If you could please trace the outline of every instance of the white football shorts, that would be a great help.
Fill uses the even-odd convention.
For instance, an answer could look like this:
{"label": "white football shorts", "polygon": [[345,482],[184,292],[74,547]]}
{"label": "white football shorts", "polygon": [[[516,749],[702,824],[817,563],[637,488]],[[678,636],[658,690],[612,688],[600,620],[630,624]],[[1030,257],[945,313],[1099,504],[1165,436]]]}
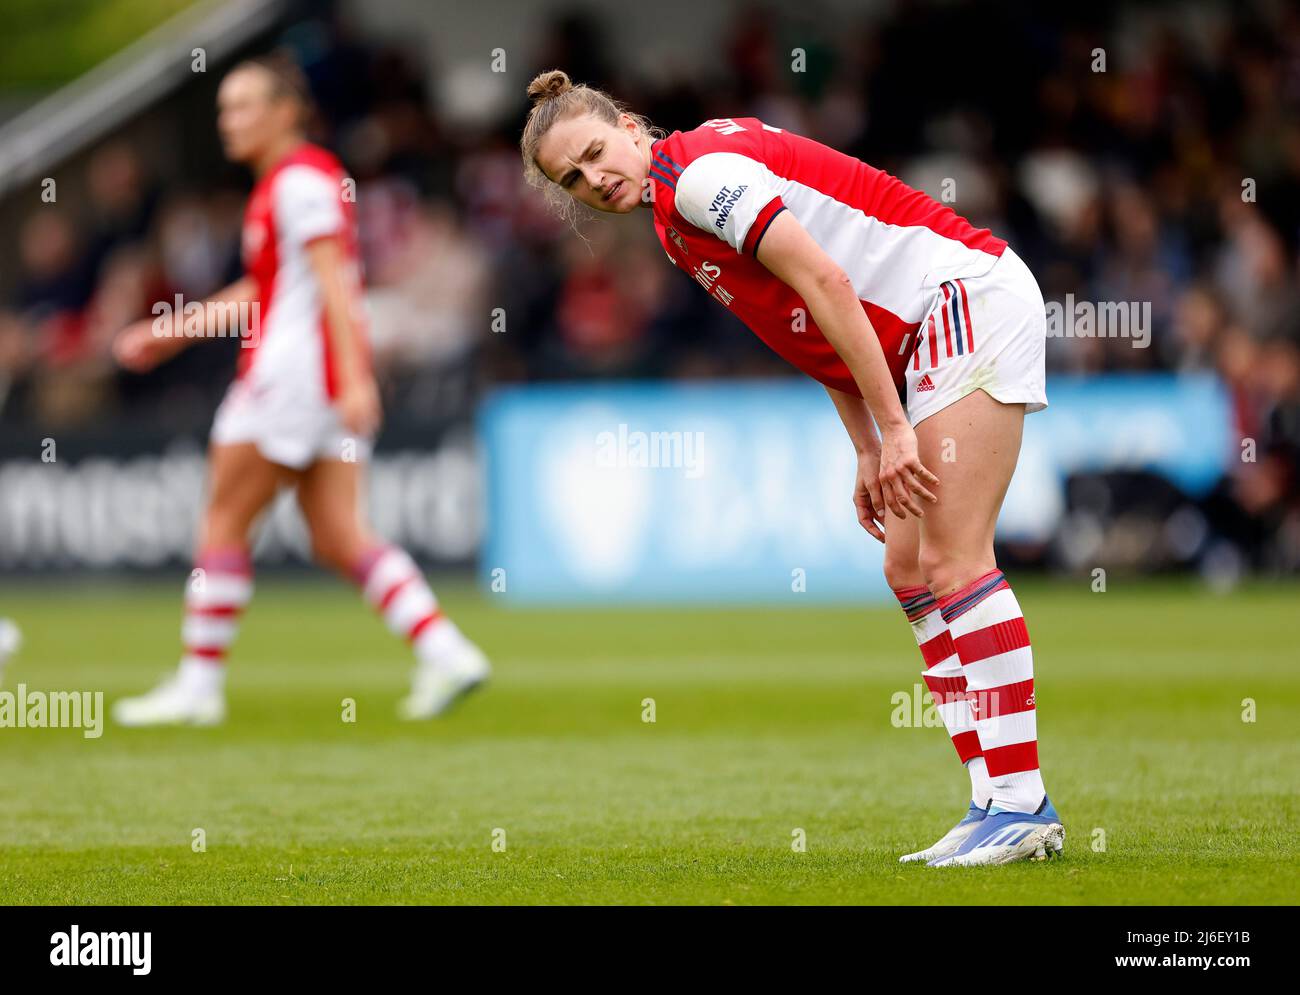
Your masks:
{"label": "white football shorts", "polygon": [[1045,386],[1046,313],[1044,300],[1035,278],[1020,258],[1008,246],[990,270],[982,276],[945,281],[938,289],[932,308],[918,330],[918,344],[907,366],[903,400],[912,426],[980,388],[1003,403],[1025,403],[1027,415],[1048,407]]}
{"label": "white football shorts", "polygon": [[355,436],[344,427],[336,407],[323,397],[305,397],[291,385],[273,381],[256,384],[246,377],[231,383],[215,415],[210,438],[213,443],[222,445],[252,442],[267,461],[301,471],[317,460],[367,461],[370,456],[374,439]]}

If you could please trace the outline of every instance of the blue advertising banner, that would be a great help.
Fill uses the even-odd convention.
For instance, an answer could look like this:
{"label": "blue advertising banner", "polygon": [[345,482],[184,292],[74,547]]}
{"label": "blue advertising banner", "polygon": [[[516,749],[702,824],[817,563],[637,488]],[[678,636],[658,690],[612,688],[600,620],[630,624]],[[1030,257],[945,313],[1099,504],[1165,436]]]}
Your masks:
{"label": "blue advertising banner", "polygon": [[[808,380],[524,386],[495,392],[480,410],[479,432],[487,470],[487,527],[479,571],[484,585],[513,601],[697,601],[880,600],[890,596],[881,574],[882,548],[859,527],[851,501],[855,464],[853,451],[825,391]],[[1144,467],[1161,473],[1190,493],[1201,493],[1218,479],[1235,451],[1228,397],[1214,377],[1143,376],[1051,378],[1048,410],[1028,417],[1019,467],[999,523],[1000,538],[1034,540],[1050,537],[1065,509],[1064,482],[1073,471]]]}

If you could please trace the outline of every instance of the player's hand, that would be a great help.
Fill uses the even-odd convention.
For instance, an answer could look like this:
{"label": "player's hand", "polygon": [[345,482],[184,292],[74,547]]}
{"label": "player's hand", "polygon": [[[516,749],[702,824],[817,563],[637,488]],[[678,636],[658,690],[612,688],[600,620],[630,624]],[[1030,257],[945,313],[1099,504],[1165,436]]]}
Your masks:
{"label": "player's hand", "polygon": [[344,427],[351,433],[360,437],[370,437],[377,431],[382,420],[382,406],[377,385],[373,377],[367,374],[359,376],[344,386],[340,392],[336,402]]}
{"label": "player's hand", "polygon": [[919,461],[916,434],[910,425],[903,424],[882,432],[882,440],[879,479],[885,503],[898,518],[905,519],[909,513],[918,517],[924,517],[924,511],[918,498],[935,504],[938,499],[927,487],[938,485],[940,480]]}
{"label": "player's hand", "polygon": [[881,450],[877,447],[859,454],[857,472],[853,500],[857,510],[859,522],[865,530],[880,542],[886,542],[883,528],[885,513],[885,504],[879,479]]}
{"label": "player's hand", "polygon": [[112,356],[123,368],[136,373],[144,373],[150,371],[181,350],[187,342],[184,338],[157,334],[154,321],[146,319],[129,324],[116,335],[112,344]]}

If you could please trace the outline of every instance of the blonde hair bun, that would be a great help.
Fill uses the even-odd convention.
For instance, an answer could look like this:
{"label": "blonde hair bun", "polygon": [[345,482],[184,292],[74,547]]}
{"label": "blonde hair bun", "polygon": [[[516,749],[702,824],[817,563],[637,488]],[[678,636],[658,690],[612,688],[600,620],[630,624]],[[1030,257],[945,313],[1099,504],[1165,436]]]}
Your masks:
{"label": "blonde hair bun", "polygon": [[555,69],[539,73],[528,86],[527,93],[534,106],[541,104],[548,100],[560,97],[574,88],[569,76],[563,70]]}

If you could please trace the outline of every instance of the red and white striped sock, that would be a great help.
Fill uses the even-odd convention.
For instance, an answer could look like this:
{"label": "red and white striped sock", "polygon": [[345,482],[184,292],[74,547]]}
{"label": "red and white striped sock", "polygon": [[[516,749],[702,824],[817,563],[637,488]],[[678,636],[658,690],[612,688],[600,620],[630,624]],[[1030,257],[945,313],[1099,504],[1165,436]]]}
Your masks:
{"label": "red and white striped sock", "polygon": [[183,654],[180,667],[183,680],[198,689],[220,688],[224,684],[226,654],[237,635],[240,616],[253,594],[252,566],[248,551],[241,547],[205,549],[199,552],[186,586],[182,632]]}
{"label": "red and white striped sock", "polygon": [[941,614],[938,603],[926,586],[918,585],[893,589],[907,617],[919,647],[925,667],[922,676],[961,761],[967,768],[971,778],[972,800],[980,809],[988,806],[992,788],[987,776],[980,740],[967,698],[967,684],[947,624]]}
{"label": "red and white striped sock", "polygon": [[1032,651],[1024,619],[1017,601],[1002,573],[995,569],[939,600],[940,612],[947,623],[966,679],[967,690],[992,788],[993,805],[1001,810],[1035,812],[1046,796],[1038,763]]}
{"label": "red and white striped sock", "polygon": [[381,615],[391,632],[408,640],[420,661],[435,662],[464,638],[453,622],[442,613],[435,596],[415,563],[404,550],[395,546],[378,546],[364,554],[354,567],[353,576],[362,589],[364,597]]}

